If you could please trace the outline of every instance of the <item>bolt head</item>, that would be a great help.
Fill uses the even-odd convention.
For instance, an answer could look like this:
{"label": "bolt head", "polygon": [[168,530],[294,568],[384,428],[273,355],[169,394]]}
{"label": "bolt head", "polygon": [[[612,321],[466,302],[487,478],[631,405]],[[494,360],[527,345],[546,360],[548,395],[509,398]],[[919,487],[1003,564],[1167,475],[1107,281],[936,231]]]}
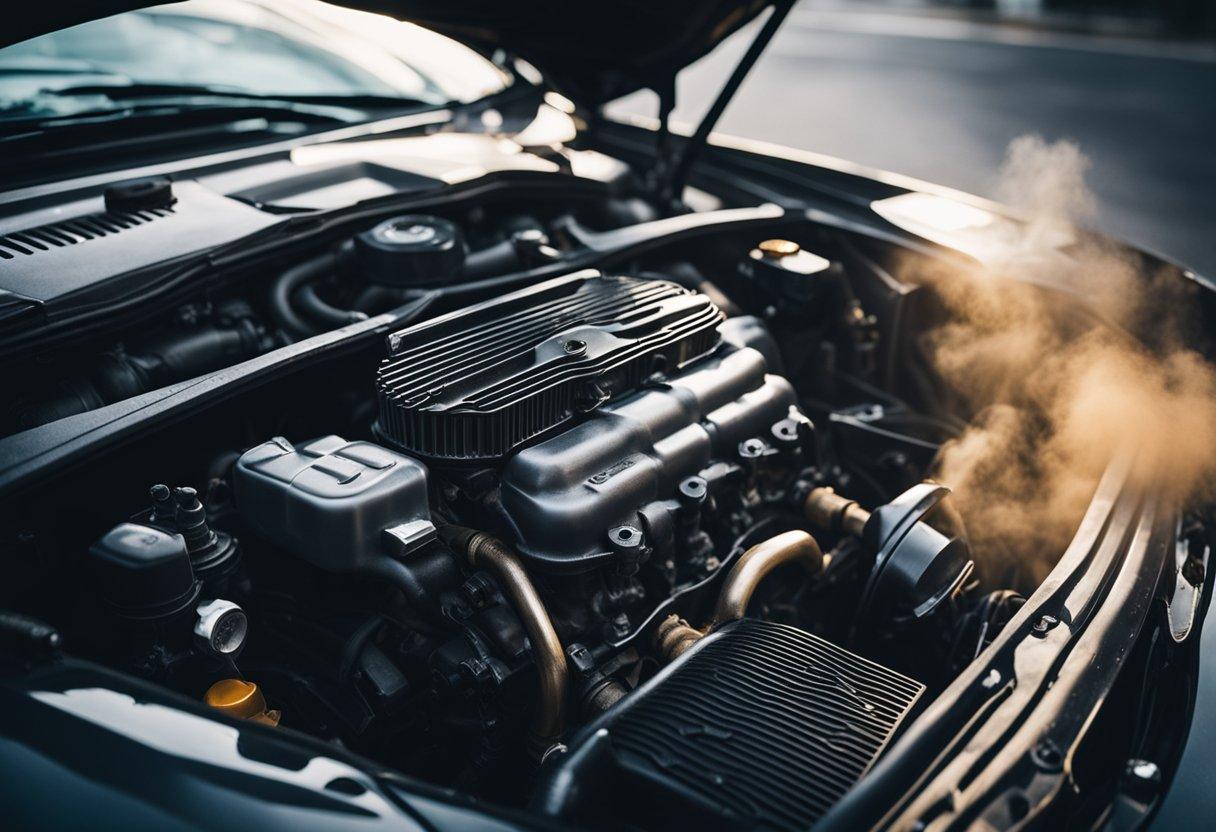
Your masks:
{"label": "bolt head", "polygon": [[759,437],[754,437],[745,440],[739,444],[738,449],[739,456],[744,459],[756,459],[762,456],[766,449],[765,443]]}
{"label": "bolt head", "polygon": [[1036,621],[1032,627],[1032,633],[1040,638],[1044,636],[1059,623],[1059,619],[1050,615],[1043,615]]}
{"label": "bolt head", "polygon": [[639,528],[631,525],[620,525],[609,530],[609,538],[613,545],[619,548],[626,549],[638,549],[642,547],[644,540],[642,532]]}
{"label": "bolt head", "polygon": [[1056,744],[1049,739],[1044,739],[1035,746],[1031,753],[1034,764],[1041,770],[1052,772],[1061,770],[1063,766],[1064,756]]}
{"label": "bolt head", "polygon": [[493,589],[485,580],[476,575],[464,583],[461,589],[470,606],[478,610],[483,609],[490,604],[493,596]]}
{"label": "bolt head", "polygon": [[698,476],[690,476],[681,481],[678,488],[681,500],[689,504],[695,505],[704,501],[708,492],[708,487],[706,481],[702,478]]}

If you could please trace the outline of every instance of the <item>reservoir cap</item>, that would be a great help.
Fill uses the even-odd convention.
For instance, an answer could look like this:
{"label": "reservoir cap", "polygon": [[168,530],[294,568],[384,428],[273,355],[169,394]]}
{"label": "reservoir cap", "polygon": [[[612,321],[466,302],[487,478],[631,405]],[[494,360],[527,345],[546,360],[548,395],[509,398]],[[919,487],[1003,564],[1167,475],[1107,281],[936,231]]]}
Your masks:
{"label": "reservoir cap", "polygon": [[371,282],[400,287],[422,287],[448,284],[462,273],[467,252],[467,247],[461,230],[453,222],[431,215],[405,215],[387,220],[356,236],[355,240],[357,260],[365,278]]}

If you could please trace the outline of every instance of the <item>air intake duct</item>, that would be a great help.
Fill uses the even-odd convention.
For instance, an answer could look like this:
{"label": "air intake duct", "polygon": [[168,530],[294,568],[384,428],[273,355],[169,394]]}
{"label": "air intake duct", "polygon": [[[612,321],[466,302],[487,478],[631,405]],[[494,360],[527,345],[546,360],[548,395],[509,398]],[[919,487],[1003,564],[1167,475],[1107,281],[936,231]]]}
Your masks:
{"label": "air intake duct", "polygon": [[724,317],[707,297],[666,281],[606,276],[590,271],[565,276],[404,329],[388,336],[390,355],[378,369],[379,414],[378,431],[387,442],[416,455],[439,460],[475,460],[495,458],[618,395],[638,388],[656,372],[672,372],[711,352],[719,343],[717,328]]}

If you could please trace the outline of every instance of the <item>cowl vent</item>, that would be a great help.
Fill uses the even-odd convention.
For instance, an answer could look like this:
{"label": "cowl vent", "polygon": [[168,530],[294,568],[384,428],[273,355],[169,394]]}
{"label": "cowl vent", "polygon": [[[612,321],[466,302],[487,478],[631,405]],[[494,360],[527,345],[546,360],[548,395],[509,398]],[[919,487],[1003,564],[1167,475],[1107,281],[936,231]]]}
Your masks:
{"label": "cowl vent", "polygon": [[45,251],[75,245],[114,234],[173,214],[173,207],[163,207],[131,212],[100,212],[46,224],[0,236],[0,259],[9,260],[19,256],[32,256]]}
{"label": "cowl vent", "polygon": [[189,262],[200,265],[217,249],[285,222],[284,218],[266,213],[192,180],[174,181],[172,206],[124,204],[120,207],[94,194],[76,193],[55,204],[20,202],[0,212],[0,290],[39,305],[47,320],[66,321],[71,314],[138,297],[146,290],[163,285],[169,270],[187,268]]}

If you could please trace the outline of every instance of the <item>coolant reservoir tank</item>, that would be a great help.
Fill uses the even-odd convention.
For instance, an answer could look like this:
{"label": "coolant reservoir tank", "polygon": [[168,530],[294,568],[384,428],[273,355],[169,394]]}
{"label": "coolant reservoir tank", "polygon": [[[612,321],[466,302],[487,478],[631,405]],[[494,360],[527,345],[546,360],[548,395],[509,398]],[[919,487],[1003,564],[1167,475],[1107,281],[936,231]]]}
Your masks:
{"label": "coolant reservoir tank", "polygon": [[187,613],[199,598],[200,586],[193,573],[186,544],[181,535],[171,533],[157,527],[134,523],[122,523],[94,543],[90,550],[92,583],[110,610],[123,618],[134,621],[161,622]]}

